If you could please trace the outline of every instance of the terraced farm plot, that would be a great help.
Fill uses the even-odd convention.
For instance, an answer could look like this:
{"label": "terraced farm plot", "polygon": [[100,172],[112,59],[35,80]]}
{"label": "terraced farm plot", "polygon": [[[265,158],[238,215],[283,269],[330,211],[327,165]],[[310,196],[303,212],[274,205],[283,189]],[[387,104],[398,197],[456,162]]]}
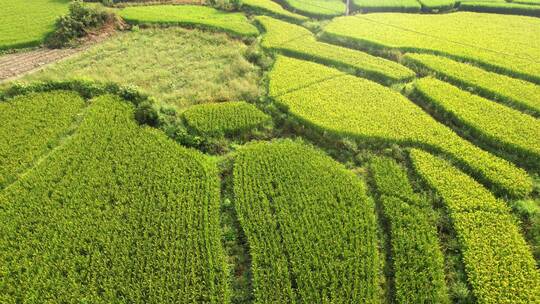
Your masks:
{"label": "terraced farm plot", "polygon": [[499,149],[510,151],[510,154],[519,154],[525,159],[530,159],[530,162],[540,167],[540,120],[515,110],[469,93],[449,84],[433,78],[423,78],[415,82],[416,92],[425,99],[429,106],[433,107],[440,115],[457,124],[481,140],[486,141]]}
{"label": "terraced farm plot", "polygon": [[73,126],[78,116],[83,110],[85,103],[81,97],[74,93],[62,91],[32,94],[25,96],[20,96],[7,101],[0,102],[0,121],[2,121],[0,128],[0,190],[15,180],[16,176],[28,168],[44,154],[58,144],[62,137],[66,135]]}
{"label": "terraced farm plot", "polygon": [[373,203],[367,196],[365,187],[360,179],[330,158],[317,151],[302,144],[289,141],[277,141],[270,143],[255,143],[241,149],[235,159],[233,172],[235,205],[240,223],[246,235],[252,259],[253,287],[256,303],[320,303],[325,301],[334,302],[376,303],[378,295],[378,255],[376,247],[377,241]]}
{"label": "terraced farm plot", "polygon": [[386,83],[405,81],[415,76],[414,72],[404,66],[389,60],[371,55],[366,53],[326,43],[318,42],[310,31],[300,26],[292,24],[272,18],[264,16],[259,16],[255,18],[264,28],[266,32],[263,37],[262,46],[266,48],[284,53],[290,56],[298,57],[349,69],[353,69],[357,74],[376,79],[381,82]]}
{"label": "terraced farm plot", "polygon": [[536,59],[540,58],[540,31],[536,30],[540,27],[540,19],[531,17],[488,14],[481,14],[466,12],[436,15],[430,14],[419,15],[391,13],[385,14],[373,14],[350,17],[338,17],[325,27],[325,35],[327,39],[344,39],[362,48],[391,49],[413,52],[436,53],[465,60],[472,61],[495,70],[540,83],[540,62]]}
{"label": "terraced farm plot", "polygon": [[47,34],[53,31],[56,19],[63,14],[67,13],[69,0],[27,0],[23,1],[17,0],[0,0],[0,15],[1,19],[0,26],[0,50],[33,46],[39,45],[44,39]]}
{"label": "terraced farm plot", "polygon": [[138,24],[163,24],[189,26],[207,28],[230,33],[237,36],[257,36],[258,32],[256,28],[247,19],[243,14],[237,13],[229,13],[209,7],[184,5],[180,6],[172,5],[156,5],[152,6],[133,6],[122,9],[119,13],[127,22]]}
{"label": "terraced farm plot", "polygon": [[[350,137],[362,141],[374,142],[386,144],[395,143],[420,146],[439,151],[449,155],[458,161],[486,183],[507,194],[521,196],[530,193],[532,185],[529,177],[525,171],[508,162],[480,149],[453,133],[450,129],[439,123],[402,95],[396,92],[371,81],[348,75],[339,76],[335,70],[313,63],[279,56],[270,75],[270,96],[287,112],[301,122],[323,133],[333,134],[340,137]],[[322,80],[306,86],[289,85],[291,79],[299,79],[308,74],[316,74]]]}
{"label": "terraced farm plot", "polygon": [[229,292],[224,254],[221,246],[218,214],[219,198],[219,183],[215,165],[198,152],[182,148],[159,131],[140,127],[134,122],[132,106],[116,97],[107,95],[92,100],[83,122],[73,137],[22,178],[0,193],[0,263],[2,267],[0,291],[0,299],[2,303],[35,302],[73,303],[83,301],[94,303],[109,303],[121,300],[134,303],[157,303],[166,298],[173,302],[228,303]]}
{"label": "terraced farm plot", "polygon": [[235,100],[255,100],[260,93],[258,83],[260,78],[259,69],[242,56],[247,47],[239,41],[229,39],[226,35],[209,33],[198,30],[187,30],[179,28],[168,28],[166,29],[149,29],[132,32],[123,33],[78,55],[23,78],[23,82],[28,83],[36,81],[80,79],[101,82],[112,82],[127,86],[132,86],[162,102],[181,107],[204,102]]}
{"label": "terraced farm plot", "polygon": [[423,177],[429,185],[437,191],[448,208],[458,236],[462,246],[465,268],[474,293],[479,303],[535,303],[540,301],[540,273],[537,268],[529,247],[521,235],[514,219],[505,205],[479,184],[468,176],[453,167],[446,161],[419,150],[412,150],[411,157],[414,165],[419,175]]}
{"label": "terraced farm plot", "polygon": [[298,14],[292,13],[285,9],[277,3],[271,0],[242,0],[242,6],[243,10],[246,10],[260,15],[265,14],[274,16],[277,18],[283,19],[292,22],[299,23],[304,22],[309,20],[309,18]]}
{"label": "terraced farm plot", "polygon": [[464,2],[459,7],[461,11],[482,12],[488,13],[507,14],[521,15],[525,16],[540,17],[540,6],[536,5],[531,5],[518,3],[498,2]]}
{"label": "terraced farm plot", "polygon": [[212,136],[221,135],[237,135],[248,132],[265,124],[270,122],[271,118],[266,114],[261,111],[254,105],[243,102],[225,102],[216,104],[212,103],[193,106],[188,109],[182,114],[188,126],[200,134]]}
{"label": "terraced farm plot", "polygon": [[355,8],[364,12],[406,12],[410,13],[419,12],[421,8],[420,3],[416,0],[353,0],[352,3]]}
{"label": "terraced farm plot", "polygon": [[294,12],[304,15],[317,18],[330,18],[336,16],[344,15],[345,13],[346,7],[345,3],[339,0],[312,0],[308,1],[300,0],[280,0],[286,8]]}
{"label": "terraced farm plot", "polygon": [[533,83],[487,71],[469,64],[459,62],[440,56],[425,54],[416,54],[410,53],[405,55],[405,60],[416,66],[434,71],[440,77],[461,86],[470,87],[474,88],[474,91],[493,100],[505,103],[512,107],[520,109],[530,113],[535,116],[540,116],[540,86]]}

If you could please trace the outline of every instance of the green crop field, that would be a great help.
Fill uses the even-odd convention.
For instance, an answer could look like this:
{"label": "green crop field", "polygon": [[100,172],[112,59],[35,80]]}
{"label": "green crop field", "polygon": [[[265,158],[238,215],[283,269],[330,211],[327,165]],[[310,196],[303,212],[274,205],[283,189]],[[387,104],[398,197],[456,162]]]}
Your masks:
{"label": "green crop field", "polygon": [[[83,5],[81,0],[0,1],[0,303],[265,304],[421,304],[540,304],[540,25],[538,0],[352,0],[348,9],[342,0],[99,1]],[[52,37],[69,46],[49,50]]]}
{"label": "green crop field", "polygon": [[23,1],[15,0],[0,0],[1,15],[0,30],[0,50],[21,47],[37,45],[41,43],[47,34],[53,31],[55,20],[61,15],[67,12],[69,0],[27,0]]}

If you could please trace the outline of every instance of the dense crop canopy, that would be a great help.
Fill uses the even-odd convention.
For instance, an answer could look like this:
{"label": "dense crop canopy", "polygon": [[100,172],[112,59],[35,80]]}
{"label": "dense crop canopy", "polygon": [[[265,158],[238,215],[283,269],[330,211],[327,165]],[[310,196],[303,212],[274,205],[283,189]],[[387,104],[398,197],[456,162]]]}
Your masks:
{"label": "dense crop canopy", "polygon": [[539,2],[535,3],[516,3],[516,0],[511,3],[501,1],[503,2],[492,2],[474,1],[469,2],[465,2],[460,5],[459,9],[465,11],[490,13],[522,15],[527,16],[540,17],[540,7]]}
{"label": "dense crop canopy", "polygon": [[358,15],[350,17],[338,17],[325,27],[325,37],[346,39],[363,47],[387,48],[411,51],[432,53],[433,52],[476,62],[488,67],[540,83],[540,63],[536,60],[540,55],[538,44],[540,40],[540,19],[531,17],[473,13],[467,12],[459,12],[450,14],[426,14],[420,15],[391,13],[387,14],[380,14]]}
{"label": "dense crop canopy", "polygon": [[394,287],[396,303],[449,303],[444,271],[444,259],[438,241],[437,228],[430,220],[432,213],[431,207],[416,195],[415,195],[405,172],[394,160],[386,158],[375,158],[370,165],[371,172],[377,190],[380,195],[379,200],[382,207],[383,215],[389,224]]}
{"label": "dense crop canopy", "polygon": [[29,46],[37,45],[41,43],[47,34],[53,31],[56,19],[62,14],[67,13],[69,0],[27,0],[23,1],[15,0],[0,0],[0,50],[5,49]]}
{"label": "dense crop canopy", "polygon": [[304,16],[289,12],[277,3],[271,0],[242,0],[242,7],[249,10],[253,11],[257,13],[264,13],[272,15],[276,17],[291,21],[292,22],[303,22],[309,20],[309,18]]}
{"label": "dense crop canopy", "polygon": [[32,303],[39,302],[62,303],[163,303],[227,303],[229,295],[223,250],[221,246],[218,214],[219,204],[219,183],[215,166],[198,152],[182,148],[159,131],[138,126],[134,120],[132,106],[114,96],[102,96],[93,100],[77,133],[27,174],[0,194],[0,282],[0,303]]}
{"label": "dense crop canopy", "polygon": [[[278,104],[299,120],[321,131],[344,137],[351,137],[361,140],[371,140],[387,143],[395,142],[420,146],[443,152],[450,155],[488,183],[500,190],[516,196],[528,194],[532,189],[532,183],[527,173],[508,162],[482,150],[456,135],[450,129],[439,123],[402,95],[390,89],[368,80],[347,75],[337,77],[334,69],[323,67],[317,64],[285,57],[279,57],[270,74],[270,94]],[[299,87],[293,80],[315,73],[321,81]]]}
{"label": "dense crop canopy", "polygon": [[450,212],[450,216],[462,247],[465,269],[474,294],[479,303],[536,303],[540,301],[540,275],[530,249],[525,241],[507,207],[473,179],[453,167],[447,162],[428,153],[418,150],[412,150],[411,156],[414,167],[422,178],[439,193]]}
{"label": "dense crop canopy", "polygon": [[355,8],[359,9],[365,12],[407,12],[411,13],[420,11],[421,7],[420,3],[416,0],[353,0],[353,4]]}
{"label": "dense crop canopy", "polygon": [[234,35],[245,36],[256,36],[258,33],[257,28],[253,26],[243,14],[220,11],[210,7],[183,5],[155,5],[153,6],[134,6],[123,9],[118,13],[127,21],[134,23],[176,24],[180,25],[206,27],[217,30],[228,32]]}
{"label": "dense crop canopy", "polygon": [[183,116],[189,127],[193,128],[196,132],[207,135],[233,135],[243,133],[260,126],[270,121],[270,117],[261,111],[254,105],[243,102],[225,102],[223,103],[210,103],[193,106],[184,112]]}
{"label": "dense crop canopy", "polygon": [[12,182],[21,171],[29,167],[39,158],[59,141],[61,136],[67,133],[85,104],[82,98],[74,93],[62,91],[38,93],[21,96],[0,103],[0,189]]}
{"label": "dense crop canopy", "polygon": [[409,53],[404,56],[405,60],[414,65],[434,71],[439,76],[459,85],[472,87],[481,94],[493,99],[506,103],[510,106],[532,112],[536,116],[540,116],[540,86],[530,82],[487,71],[469,64],[452,60],[445,57],[426,54],[419,54]]}
{"label": "dense crop canopy", "polygon": [[257,143],[246,146],[239,151],[234,164],[234,190],[236,208],[240,223],[246,235],[252,259],[253,285],[256,303],[377,303],[379,275],[379,263],[377,250],[376,227],[373,203],[367,196],[365,186],[360,179],[327,156],[303,144],[285,140],[268,143]]}
{"label": "dense crop canopy", "polygon": [[338,0],[312,0],[308,1],[300,0],[282,0],[286,7],[290,8],[291,11],[294,11],[304,15],[319,18],[328,18],[345,14],[346,7],[345,2]]}
{"label": "dense crop canopy", "polygon": [[415,74],[411,70],[404,66],[389,60],[378,57],[362,52],[326,43],[318,42],[310,31],[303,27],[265,16],[258,16],[256,19],[264,28],[266,32],[262,43],[263,47],[276,50],[284,53],[288,55],[346,68],[352,68],[359,74],[374,78],[383,82],[390,82],[403,81],[412,78]]}

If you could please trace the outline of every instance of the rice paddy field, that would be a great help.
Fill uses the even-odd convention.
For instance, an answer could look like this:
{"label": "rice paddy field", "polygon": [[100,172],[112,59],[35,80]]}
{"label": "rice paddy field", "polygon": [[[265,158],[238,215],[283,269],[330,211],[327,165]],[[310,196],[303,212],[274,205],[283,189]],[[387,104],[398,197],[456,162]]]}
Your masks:
{"label": "rice paddy field", "polygon": [[540,303],[540,29],[538,0],[484,2],[437,0],[351,0],[350,7],[338,0],[254,0],[199,3],[175,1],[106,1],[107,11],[116,14],[124,24],[104,39],[91,40],[65,58],[44,63],[34,52],[72,4],[62,0],[0,1],[0,52],[13,54],[0,55],[0,68],[15,74],[20,64],[40,67],[0,82],[0,303],[200,303],[233,304],[392,303],[525,304]]}

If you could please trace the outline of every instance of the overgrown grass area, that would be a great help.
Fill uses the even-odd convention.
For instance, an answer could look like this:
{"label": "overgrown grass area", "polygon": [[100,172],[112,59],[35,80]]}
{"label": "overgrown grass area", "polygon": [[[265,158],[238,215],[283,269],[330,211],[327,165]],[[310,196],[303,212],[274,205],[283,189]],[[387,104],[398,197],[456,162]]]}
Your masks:
{"label": "overgrown grass area", "polygon": [[53,31],[55,22],[58,17],[68,11],[68,6],[69,0],[0,0],[0,51],[7,49],[39,45],[44,39],[47,34]]}
{"label": "overgrown grass area", "polygon": [[226,34],[215,34],[197,30],[189,30],[178,28],[169,28],[163,29],[152,28],[143,30],[122,33],[104,43],[90,49],[77,56],[37,72],[22,79],[25,82],[52,80],[81,79],[105,82],[115,82],[122,85],[133,86],[163,102],[181,108],[192,104],[216,101],[239,100],[254,100],[260,93],[259,83],[261,74],[258,67],[247,60],[243,55],[249,49],[243,42],[231,39]]}

